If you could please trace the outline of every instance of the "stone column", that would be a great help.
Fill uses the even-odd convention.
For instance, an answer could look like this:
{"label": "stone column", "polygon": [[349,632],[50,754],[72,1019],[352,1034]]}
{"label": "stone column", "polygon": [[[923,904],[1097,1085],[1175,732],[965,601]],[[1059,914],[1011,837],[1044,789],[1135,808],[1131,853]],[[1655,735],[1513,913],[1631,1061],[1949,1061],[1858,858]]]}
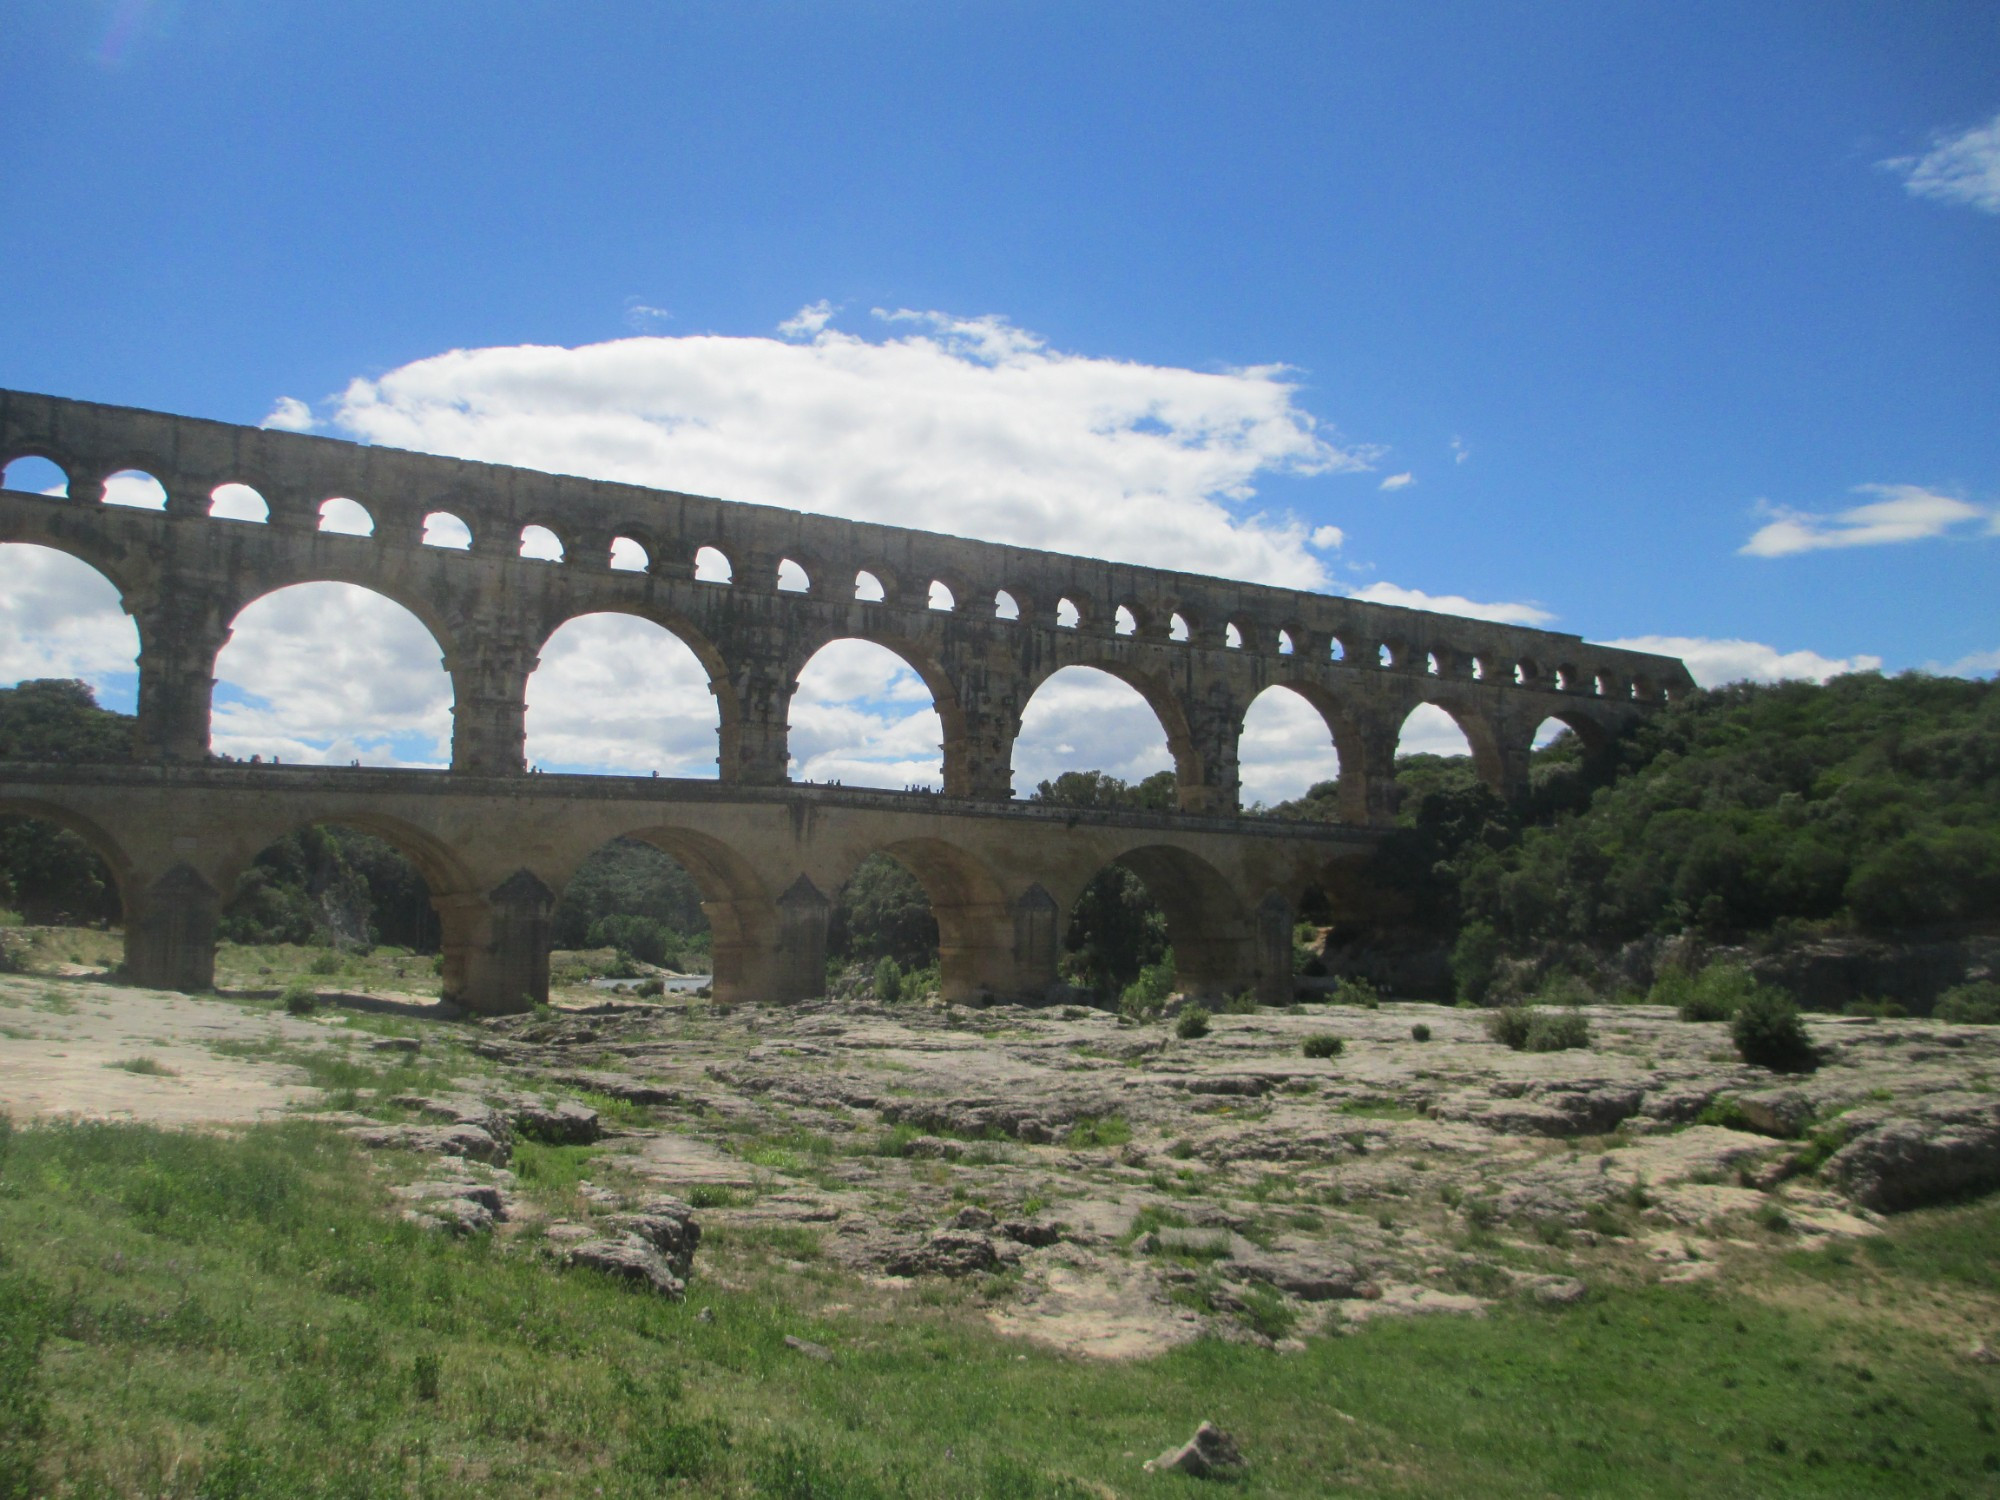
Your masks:
{"label": "stone column", "polygon": [[1289,1004],[1294,996],[1293,935],[1295,915],[1291,904],[1282,893],[1274,890],[1267,894],[1257,908],[1254,916],[1257,971],[1256,992],[1261,1003],[1273,1005]]}
{"label": "stone column", "polygon": [[454,685],[452,771],[463,774],[496,775],[519,774],[525,769],[525,683],[538,664],[537,648],[518,634],[474,625],[453,632],[460,645],[448,651],[444,662]]}
{"label": "stone column", "polygon": [[725,715],[719,731],[719,779],[726,784],[777,786],[789,782],[788,705],[798,683],[775,661],[752,660],[732,667],[732,685],[737,705],[734,721]]}
{"label": "stone column", "polygon": [[1029,887],[1013,904],[1013,956],[1014,978],[1009,990],[1015,998],[1040,999],[1058,980],[1060,914],[1054,898],[1038,883]]}
{"label": "stone column", "polygon": [[135,757],[142,759],[201,763],[208,757],[215,661],[230,633],[223,606],[193,581],[176,580],[164,583],[149,597],[127,599],[141,642],[135,730]]}
{"label": "stone column", "polygon": [[[551,917],[556,897],[539,878],[525,868],[516,871],[484,898],[455,903],[468,920],[459,946],[447,941],[447,998],[468,1009],[484,1014],[520,1013],[547,1002]],[[449,993],[454,946],[461,957],[462,979],[456,995]]]}
{"label": "stone column", "polygon": [[149,884],[131,881],[126,893],[124,976],[132,983],[141,987],[196,992],[213,990],[216,929],[220,900],[212,885],[187,863],[178,863]]}
{"label": "stone column", "polygon": [[820,997],[826,992],[826,946],[831,904],[808,877],[801,874],[776,902],[777,932],[771,999],[783,1002]]}
{"label": "stone column", "polygon": [[1180,811],[1220,816],[1234,815],[1240,808],[1239,742],[1244,709],[1222,684],[1216,682],[1187,702],[1188,722],[1197,779],[1189,780],[1184,769],[1178,789]]}
{"label": "stone column", "polygon": [[[1371,712],[1360,717],[1355,737],[1361,763],[1357,768],[1361,787],[1358,809],[1364,823],[1370,826],[1386,826],[1394,824],[1398,803],[1398,794],[1395,782],[1395,760],[1405,708],[1390,706],[1384,711]],[[1343,781],[1347,769],[1343,760]]]}

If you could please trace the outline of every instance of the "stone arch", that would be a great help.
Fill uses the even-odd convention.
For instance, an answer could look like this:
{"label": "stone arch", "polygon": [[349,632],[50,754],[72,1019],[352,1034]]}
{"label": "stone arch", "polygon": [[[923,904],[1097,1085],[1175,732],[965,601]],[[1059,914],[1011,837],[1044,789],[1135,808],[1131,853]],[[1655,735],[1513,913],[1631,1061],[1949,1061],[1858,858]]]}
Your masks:
{"label": "stone arch", "polygon": [[372,537],[376,531],[375,519],[371,511],[359,502],[343,495],[324,499],[317,507],[317,530],[324,533],[362,537]]}
{"label": "stone arch", "polygon": [[654,552],[642,541],[620,532],[611,538],[604,565],[611,571],[647,573],[654,569]]}
{"label": "stone arch", "polygon": [[[566,669],[564,646],[557,640],[569,627],[594,622],[634,621],[663,636],[686,655],[703,692],[703,706],[713,703],[713,711],[700,714],[705,731],[712,724],[718,764],[722,739],[738,721],[737,698],[722,657],[711,642],[683,618],[660,608],[611,608],[582,611],[562,619],[541,639],[536,650],[537,665],[525,681],[528,759],[537,765],[575,771],[585,764],[551,752],[546,742],[560,732],[546,718],[537,729],[535,687],[538,677],[546,694],[555,680],[541,674]],[[616,679],[599,683],[604,699],[621,702],[640,719],[658,725],[664,702],[650,699],[663,687],[668,698],[697,688],[693,682],[675,680],[675,672],[633,671],[635,656],[663,644],[659,639],[630,639],[602,642],[596,658]],[[606,774],[661,774],[662,757],[634,757]],[[683,764],[666,773],[682,777],[702,775]],[[636,724],[630,737],[635,748],[644,732]],[[599,625],[584,633],[609,634]],[[602,726],[606,721],[600,713],[591,720]],[[606,650],[616,651],[615,659],[605,657]],[[685,759],[668,755],[668,761]]]}
{"label": "stone arch", "polygon": [[1174,953],[1177,989],[1192,996],[1219,997],[1253,986],[1257,978],[1252,915],[1234,886],[1210,863],[1185,849],[1169,844],[1137,843],[1120,851],[1105,863],[1121,865],[1140,880],[1165,914],[1168,938]]}
{"label": "stone arch", "polygon": [[723,549],[711,543],[698,547],[693,555],[694,581],[728,585],[735,583],[737,569],[735,560]]}
{"label": "stone arch", "polygon": [[1491,718],[1477,705],[1447,693],[1434,694],[1411,706],[1398,727],[1399,743],[1411,717],[1426,706],[1442,711],[1452,722],[1463,736],[1476,773],[1481,781],[1503,797],[1510,794],[1510,779],[1503,742]]}
{"label": "stone arch", "polygon": [[881,603],[886,601],[888,592],[879,568],[857,570],[854,578],[853,597],[858,602]]}
{"label": "stone arch", "polygon": [[554,529],[540,522],[529,522],[520,529],[517,555],[523,559],[559,563],[566,561],[569,550],[564,538]]}
{"label": "stone arch", "polygon": [[70,495],[71,480],[68,466],[38,448],[24,448],[4,453],[0,458],[0,487],[25,493],[51,493],[57,487],[47,482],[52,474],[60,483],[60,494],[66,498]]}
{"label": "stone arch", "polygon": [[134,467],[120,468],[105,477],[99,499],[102,504],[149,510],[164,510],[168,507],[169,495],[165,485],[150,471]]}
{"label": "stone arch", "polygon": [[[961,787],[970,785],[972,748],[966,720],[956,686],[940,660],[921,642],[893,632],[863,628],[818,634],[803,643],[794,667],[787,675],[791,686],[787,696],[787,716],[799,701],[798,688],[808,670],[824,651],[844,641],[855,641],[884,650],[917,677],[931,696],[931,709],[937,714],[940,731],[940,779],[948,795],[965,795]],[[893,778],[884,785],[907,784],[907,776],[900,784]]]}
{"label": "stone arch", "polygon": [[820,993],[824,982],[824,913],[820,914],[820,948],[813,961],[820,966],[811,988],[799,989],[806,966],[782,944],[779,902],[747,860],[722,840],[695,830],[648,822],[620,829],[577,854],[560,876],[565,888],[588,855],[620,835],[650,844],[679,864],[697,886],[711,935],[713,997],[722,1004],[752,999],[795,999]]}
{"label": "stone arch", "polygon": [[[241,831],[231,841],[227,857],[216,869],[215,917],[219,919],[237,897],[242,877],[250,871],[259,855],[283,839],[312,828],[344,828],[371,835],[390,845],[412,866],[423,881],[437,919],[443,1000],[457,1004],[471,991],[512,995],[527,993],[528,987],[490,990],[491,975],[480,971],[492,961],[491,904],[476,873],[443,838],[400,817],[347,803],[308,804],[303,811]],[[540,989],[534,992],[535,999],[546,1000],[546,964]]]}
{"label": "stone arch", "polygon": [[[354,733],[354,705],[327,701],[313,755],[378,764],[436,763],[445,760],[453,709],[467,697],[448,662],[454,660],[452,632],[426,599],[411,591],[389,588],[357,567],[336,575],[280,580],[234,605],[216,644],[209,671],[218,691],[209,716],[208,746],[215,753],[275,753],[272,726],[258,722],[258,702],[269,703],[268,687],[342,681],[403,682],[424,658],[420,634],[436,654],[436,677],[428,703],[397,705],[401,727]],[[246,643],[246,626],[265,627],[251,612],[278,613],[271,626],[277,646],[265,645],[260,657]],[[348,674],[331,673],[325,663],[329,651],[348,658]],[[253,669],[245,681],[226,674],[232,655]],[[431,717],[435,733],[421,752],[414,737],[424,733],[423,717]],[[291,595],[291,609],[273,603],[280,595]]]}
{"label": "stone arch", "polygon": [[803,563],[790,556],[780,558],[776,569],[774,587],[778,593],[809,594],[815,589],[814,573]]}
{"label": "stone arch", "polygon": [[135,864],[116,836],[98,822],[60,803],[32,797],[0,796],[0,817],[24,817],[48,823],[76,836],[102,861],[111,877],[122,912],[130,914],[134,894]]}
{"label": "stone arch", "polygon": [[926,607],[931,610],[941,612],[954,612],[957,608],[958,592],[943,578],[934,578],[929,582],[926,598]]}
{"label": "stone arch", "polygon": [[1340,814],[1343,822],[1359,824],[1369,822],[1370,785],[1393,786],[1393,743],[1385,756],[1373,754],[1364,723],[1342,696],[1317,682],[1301,678],[1279,678],[1257,695],[1251,706],[1279,688],[1304,701],[1316,712],[1330,739],[1336,760]]}
{"label": "stone arch", "polygon": [[208,513],[212,518],[241,522],[268,523],[271,518],[271,508],[265,496],[256,488],[240,481],[231,481],[215,486],[211,492]]}
{"label": "stone arch", "polygon": [[1139,619],[1128,605],[1121,604],[1115,609],[1113,621],[1113,634],[1120,636],[1136,636],[1139,632]]}
{"label": "stone arch", "polygon": [[1014,593],[1003,588],[995,592],[994,601],[994,614],[996,619],[1017,623],[1022,617],[1023,612],[1020,604]]}
{"label": "stone arch", "polygon": [[88,618],[100,620],[108,630],[114,617],[131,636],[131,660],[111,671],[108,658],[78,658],[59,649],[48,656],[47,671],[28,674],[84,678],[103,688],[102,678],[132,674],[135,687],[139,660],[147,644],[132,615],[136,581],[126,573],[144,560],[118,555],[83,528],[76,534],[51,534],[32,541],[0,541],[0,575],[7,579],[6,595],[0,598],[0,625],[31,646],[37,633],[29,627],[51,620],[65,625]]}
{"label": "stone arch", "polygon": [[420,545],[447,550],[470,551],[474,544],[475,536],[469,525],[457,514],[450,511],[439,510],[426,513],[421,524]]}
{"label": "stone arch", "polygon": [[918,838],[894,841],[872,849],[855,862],[854,870],[871,854],[885,854],[904,866],[924,889],[938,926],[940,986],[944,999],[961,1001],[996,996],[1015,998],[1014,921],[1004,892],[994,873],[979,858],[939,838]]}
{"label": "stone arch", "polygon": [[[1250,701],[1238,730],[1237,765],[1246,801],[1253,804],[1292,800],[1303,795],[1311,786],[1340,781],[1345,764],[1339,753],[1339,735],[1328,715],[1333,703],[1329,695],[1309,693],[1292,681],[1280,680],[1264,688]],[[1317,731],[1317,743],[1312,743],[1311,731]]]}
{"label": "stone arch", "polygon": [[[1178,785],[1184,797],[1190,787],[1199,788],[1202,783],[1201,758],[1182,702],[1171,687],[1143,672],[1113,659],[1055,663],[1023,680],[1020,715],[1007,744],[1009,766],[1016,775],[1020,735],[1028,725],[1034,700],[1055,676],[1064,671],[1079,670],[1104,674],[1136,693],[1150,711],[1165,740]],[[1071,770],[1102,769],[1106,767],[1070,766]]]}

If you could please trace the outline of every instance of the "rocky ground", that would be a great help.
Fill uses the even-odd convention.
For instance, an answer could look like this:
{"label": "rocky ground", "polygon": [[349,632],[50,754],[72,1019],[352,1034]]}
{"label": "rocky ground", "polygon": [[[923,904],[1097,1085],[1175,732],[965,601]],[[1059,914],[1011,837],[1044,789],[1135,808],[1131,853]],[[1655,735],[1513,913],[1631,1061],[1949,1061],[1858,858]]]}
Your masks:
{"label": "rocky ground", "polygon": [[[1877,1232],[1883,1215],[2000,1184],[2000,1028],[1813,1016],[1822,1066],[1792,1078],[1741,1065],[1721,1024],[1688,1024],[1650,1006],[1584,1006],[1593,1042],[1582,1051],[1514,1053],[1488,1039],[1480,1013],[1415,1003],[1217,1015],[1210,1036],[1182,1040],[1169,1022],[1132,1025],[1100,1010],[837,1003],[722,1009],[701,1000],[577,1005],[501,1021],[450,1020],[417,998],[296,1018],[265,1002],[165,996],[79,975],[0,977],[0,1105],[17,1118],[86,1113],[192,1123],[311,1113],[371,1147],[410,1212],[445,1233],[481,1230],[674,1293],[688,1275],[727,1273],[696,1258],[702,1235],[784,1246],[806,1265],[896,1287],[975,1279],[994,1325],[1080,1354],[1135,1357],[1207,1333],[1273,1343],[1390,1314],[1475,1313],[1501,1297],[1573,1301],[1598,1282],[1738,1276],[1791,1247]],[[1306,1037],[1340,1036],[1338,1056],[1305,1058]]]}

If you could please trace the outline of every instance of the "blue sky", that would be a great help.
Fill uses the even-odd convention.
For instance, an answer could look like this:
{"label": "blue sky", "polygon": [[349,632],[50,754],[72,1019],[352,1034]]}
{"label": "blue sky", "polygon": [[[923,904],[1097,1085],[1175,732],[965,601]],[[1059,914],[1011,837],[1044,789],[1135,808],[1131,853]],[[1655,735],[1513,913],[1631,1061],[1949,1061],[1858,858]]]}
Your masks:
{"label": "blue sky", "polygon": [[[775,354],[780,324],[824,301],[824,323],[793,326],[788,349],[922,337],[942,353],[1078,392],[1128,366],[1221,377],[1283,365],[1284,423],[1311,434],[1318,460],[1250,443],[1249,475],[1207,492],[1222,523],[1280,550],[1329,525],[1342,537],[1312,552],[1322,587],[1407,591],[1534,610],[1592,638],[1686,637],[1903,666],[2000,667],[2000,128],[2000,10],[1989,4],[1538,5],[1132,4],[289,5],[14,0],[4,26],[0,384],[255,423],[291,397],[324,432],[562,463],[550,446],[431,420],[519,371],[498,352],[445,377],[424,362],[452,350],[582,349],[646,335],[677,359]],[[895,379],[835,347],[844,370],[893,405]],[[1042,355],[994,354],[993,329],[1008,329]],[[564,367],[599,390],[609,367],[593,355]],[[1005,530],[976,509],[951,529]],[[887,322],[874,309],[967,321]]]}

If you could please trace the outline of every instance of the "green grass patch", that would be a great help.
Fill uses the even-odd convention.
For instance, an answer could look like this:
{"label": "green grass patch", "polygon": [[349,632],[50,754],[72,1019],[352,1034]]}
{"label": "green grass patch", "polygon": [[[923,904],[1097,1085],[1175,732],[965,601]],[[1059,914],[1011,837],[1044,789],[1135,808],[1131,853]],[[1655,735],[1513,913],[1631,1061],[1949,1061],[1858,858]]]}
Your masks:
{"label": "green grass patch", "polygon": [[104,1064],[108,1067],[141,1076],[178,1077],[178,1072],[150,1056],[144,1055]]}
{"label": "green grass patch", "polygon": [[[1143,1474],[1138,1464],[1211,1420],[1238,1436],[1254,1466],[1232,1494],[1408,1497],[1971,1496],[1993,1492],[2000,1371],[1969,1362],[1934,1319],[1896,1316],[1914,1297],[1992,1295],[2000,1201],[1905,1217],[1862,1248],[1781,1259],[1757,1297],[1716,1286],[1606,1287],[1572,1310],[1503,1302],[1482,1319],[1393,1318],[1286,1353],[1214,1339],[1128,1363],[1067,1358],[994,1333],[979,1295],[908,1296],[844,1284],[824,1303],[826,1269],[804,1279],[756,1269],[769,1256],[808,1260],[804,1241],[740,1229],[705,1243],[689,1303],[671,1304],[587,1272],[561,1273],[492,1235],[457,1242],[402,1223],[370,1168],[336,1134],[296,1121],[221,1138],[121,1125],[41,1125],[0,1136],[0,1467],[18,1494],[295,1497],[762,1496],[1161,1496],[1191,1493],[1188,1480]],[[1292,1308],[1231,1286],[1232,1314],[1268,1337],[1283,1336]],[[784,1345],[790,1333],[834,1351],[824,1364]]]}
{"label": "green grass patch", "polygon": [[1132,1141],[1132,1131],[1129,1122],[1118,1115],[1097,1117],[1082,1117],[1076,1120],[1065,1135],[1063,1144],[1072,1149],[1108,1148],[1123,1145]]}

